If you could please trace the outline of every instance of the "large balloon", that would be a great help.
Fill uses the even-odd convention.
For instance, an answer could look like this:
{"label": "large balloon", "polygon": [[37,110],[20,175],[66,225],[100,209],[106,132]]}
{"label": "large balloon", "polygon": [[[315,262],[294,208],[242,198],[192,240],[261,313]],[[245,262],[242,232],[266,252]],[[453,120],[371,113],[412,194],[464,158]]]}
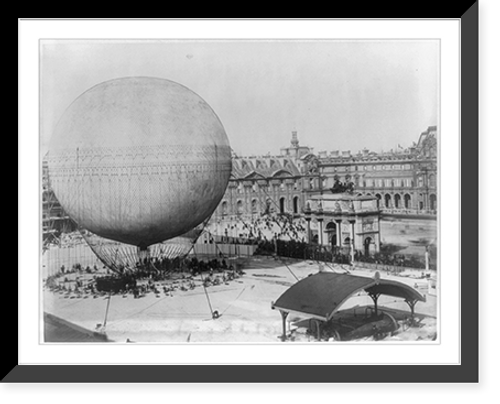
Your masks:
{"label": "large balloon", "polygon": [[201,223],[213,213],[223,196],[231,173],[231,149],[223,126],[211,107],[195,93],[178,83],[158,78],[134,77],[112,80],[96,85],[78,97],[65,111],[51,139],[48,160],[50,184],[65,211],[82,227],[102,237],[143,248],[183,234]]}

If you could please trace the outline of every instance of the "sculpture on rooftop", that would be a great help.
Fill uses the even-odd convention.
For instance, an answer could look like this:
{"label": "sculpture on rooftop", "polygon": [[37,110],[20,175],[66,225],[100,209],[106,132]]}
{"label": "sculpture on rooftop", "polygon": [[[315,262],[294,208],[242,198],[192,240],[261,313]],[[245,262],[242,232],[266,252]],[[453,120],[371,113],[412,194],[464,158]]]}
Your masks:
{"label": "sculpture on rooftop", "polygon": [[351,182],[346,182],[344,183],[337,179],[336,179],[332,188],[330,188],[330,191],[335,194],[340,193],[347,193],[352,194],[354,191],[354,184],[351,180]]}

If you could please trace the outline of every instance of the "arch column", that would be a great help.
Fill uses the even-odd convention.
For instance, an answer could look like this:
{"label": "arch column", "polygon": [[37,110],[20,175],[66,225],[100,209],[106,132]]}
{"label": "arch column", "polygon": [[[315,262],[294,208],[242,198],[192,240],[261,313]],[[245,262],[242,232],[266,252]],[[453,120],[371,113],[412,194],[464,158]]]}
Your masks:
{"label": "arch column", "polygon": [[319,245],[322,246],[323,244],[323,217],[318,217],[317,219],[319,226],[319,233],[318,231],[319,237]]}
{"label": "arch column", "polygon": [[339,249],[340,249],[341,245],[341,241],[342,237],[341,232],[341,226],[342,220],[340,219],[335,219],[337,236],[336,244]]}
{"label": "arch column", "polygon": [[351,226],[351,264],[354,265],[355,249],[355,231],[354,229],[355,219],[350,219],[349,222]]}

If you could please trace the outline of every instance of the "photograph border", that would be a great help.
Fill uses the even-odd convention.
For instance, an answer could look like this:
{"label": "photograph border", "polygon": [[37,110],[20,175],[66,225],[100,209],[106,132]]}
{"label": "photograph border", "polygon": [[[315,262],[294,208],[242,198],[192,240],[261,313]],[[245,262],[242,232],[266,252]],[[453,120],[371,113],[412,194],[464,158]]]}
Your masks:
{"label": "photograph border", "polygon": [[[460,17],[460,111],[461,165],[460,184],[467,184],[467,192],[460,196],[461,234],[467,234],[468,248],[461,251],[461,268],[468,269],[461,272],[461,306],[460,365],[244,365],[21,365],[4,361],[3,383],[51,383],[56,382],[113,383],[323,383],[353,383],[417,382],[421,383],[478,382],[478,154],[478,3],[477,1]],[[19,342],[17,332],[8,333],[8,346],[17,346],[19,352]],[[18,324],[17,314],[14,310],[10,324]],[[11,284],[17,284],[17,279],[13,279]]]}

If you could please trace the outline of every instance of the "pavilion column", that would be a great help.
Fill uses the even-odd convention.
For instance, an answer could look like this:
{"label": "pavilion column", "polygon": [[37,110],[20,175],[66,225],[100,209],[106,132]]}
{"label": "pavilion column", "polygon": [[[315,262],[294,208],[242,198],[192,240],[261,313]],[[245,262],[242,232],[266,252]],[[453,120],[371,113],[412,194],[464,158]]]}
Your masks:
{"label": "pavilion column", "polygon": [[374,303],[375,316],[378,316],[378,299],[380,295],[380,293],[369,293],[369,295],[372,299]]}
{"label": "pavilion column", "polygon": [[316,320],[316,326],[317,336],[317,340],[320,341],[321,339],[321,324],[319,320]]}
{"label": "pavilion column", "polygon": [[282,318],[282,335],[281,339],[284,343],[286,340],[286,320],[289,313],[285,311],[281,310],[280,309],[280,313]]}
{"label": "pavilion column", "polygon": [[418,302],[415,300],[405,300],[405,302],[409,305],[411,312],[411,318],[413,321],[414,317],[414,310],[415,304]]}

